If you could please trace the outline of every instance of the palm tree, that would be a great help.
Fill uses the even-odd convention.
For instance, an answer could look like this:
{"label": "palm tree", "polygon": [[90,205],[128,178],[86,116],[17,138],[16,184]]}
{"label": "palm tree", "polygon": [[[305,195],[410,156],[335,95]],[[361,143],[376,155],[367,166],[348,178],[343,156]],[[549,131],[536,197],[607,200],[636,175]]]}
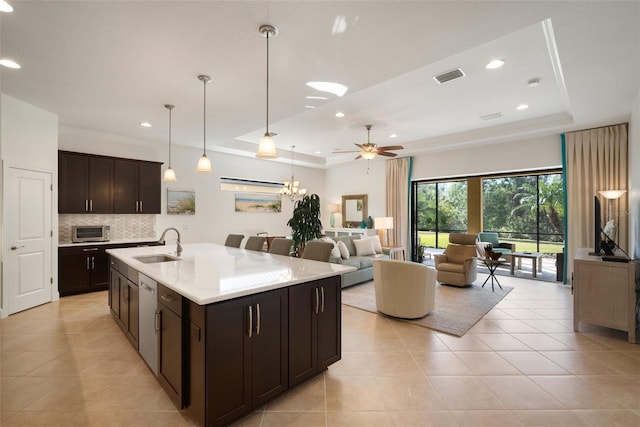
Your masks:
{"label": "palm tree", "polygon": [[538,177],[538,190],[533,184],[528,182],[523,184],[513,198],[519,203],[511,212],[512,215],[517,215],[527,211],[535,213],[537,208],[546,215],[555,232],[564,237],[564,225],[563,221],[564,213],[564,193],[561,176],[557,174],[551,175],[542,175]]}

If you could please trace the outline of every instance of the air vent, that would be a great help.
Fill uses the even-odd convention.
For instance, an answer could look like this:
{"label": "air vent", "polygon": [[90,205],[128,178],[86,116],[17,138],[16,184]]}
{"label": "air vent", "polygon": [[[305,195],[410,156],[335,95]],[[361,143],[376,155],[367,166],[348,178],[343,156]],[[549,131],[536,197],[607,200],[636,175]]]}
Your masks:
{"label": "air vent", "polygon": [[482,116],[480,116],[481,119],[486,120],[490,120],[497,119],[502,117],[502,115],[500,112],[496,112],[496,113],[489,114]]}
{"label": "air vent", "polygon": [[442,84],[459,78],[465,76],[465,74],[460,67],[456,69],[452,70],[433,77],[439,84]]}

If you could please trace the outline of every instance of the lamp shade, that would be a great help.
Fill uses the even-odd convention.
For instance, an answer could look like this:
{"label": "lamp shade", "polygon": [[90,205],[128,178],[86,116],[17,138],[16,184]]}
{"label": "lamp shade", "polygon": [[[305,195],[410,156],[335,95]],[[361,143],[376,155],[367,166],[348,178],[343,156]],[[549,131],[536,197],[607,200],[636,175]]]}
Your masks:
{"label": "lamp shade", "polygon": [[207,154],[203,154],[198,161],[196,172],[201,173],[211,173],[212,171],[211,162],[206,155]]}
{"label": "lamp shade", "polygon": [[627,191],[625,190],[603,190],[598,192],[607,199],[612,200],[617,199],[623,195]]}
{"label": "lamp shade", "polygon": [[340,211],[340,205],[338,204],[329,204],[329,209],[330,213],[335,213]]}
{"label": "lamp shade", "polygon": [[342,227],[342,213],[340,212],[334,212],[333,215],[334,221],[337,227]]}
{"label": "lamp shade", "polygon": [[277,154],[276,147],[275,143],[272,137],[268,135],[264,135],[264,136],[260,138],[258,151],[255,157],[262,158],[277,158]]}
{"label": "lamp shade", "polygon": [[168,167],[164,172],[164,174],[163,181],[168,182],[173,182],[177,181],[176,175],[174,170],[170,167]]}
{"label": "lamp shade", "polygon": [[394,228],[393,223],[393,217],[376,217],[374,220],[374,228],[377,229],[387,230],[392,229]]}

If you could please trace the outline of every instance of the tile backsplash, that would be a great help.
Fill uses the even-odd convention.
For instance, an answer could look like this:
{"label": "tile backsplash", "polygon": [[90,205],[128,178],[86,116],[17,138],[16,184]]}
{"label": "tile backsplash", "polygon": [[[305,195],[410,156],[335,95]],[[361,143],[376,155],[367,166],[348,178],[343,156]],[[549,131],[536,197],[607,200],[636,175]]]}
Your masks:
{"label": "tile backsplash", "polygon": [[110,225],[111,240],[122,239],[149,238],[155,239],[156,235],[155,229],[156,221],[156,215],[152,214],[59,214],[59,242],[64,243],[71,242],[71,227],[75,225]]}

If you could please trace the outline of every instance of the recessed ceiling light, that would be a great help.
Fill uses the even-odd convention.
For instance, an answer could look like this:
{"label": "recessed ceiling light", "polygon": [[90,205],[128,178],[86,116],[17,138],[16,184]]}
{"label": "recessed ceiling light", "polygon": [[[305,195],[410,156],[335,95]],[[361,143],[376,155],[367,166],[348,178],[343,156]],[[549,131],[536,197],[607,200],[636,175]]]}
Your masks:
{"label": "recessed ceiling light", "polygon": [[529,108],[529,105],[525,104],[521,104],[516,107],[517,110],[525,110]]}
{"label": "recessed ceiling light", "polygon": [[505,61],[501,59],[496,59],[492,60],[488,63],[485,66],[486,69],[492,69],[490,70],[496,69],[502,67],[505,63]]}
{"label": "recessed ceiling light", "polygon": [[315,100],[328,100],[328,97],[320,96],[307,96],[304,98],[308,99]]}
{"label": "recessed ceiling light", "polygon": [[392,134],[388,136],[391,138],[397,138],[397,134]]}
{"label": "recessed ceiling light", "polygon": [[16,69],[20,69],[21,67],[19,64],[12,60],[11,59],[3,58],[4,59],[0,59],[0,65],[10,68]]}
{"label": "recessed ceiling light", "polygon": [[150,123],[146,122],[140,122],[139,125],[143,127],[147,127],[148,128],[152,126]]}
{"label": "recessed ceiling light", "polygon": [[314,109],[317,107],[309,105],[305,105],[305,108],[310,109]]}
{"label": "recessed ceiling light", "polygon": [[315,154],[320,154],[323,152],[319,151],[315,151]]}
{"label": "recessed ceiling light", "polygon": [[337,112],[335,115],[335,117],[340,118],[344,117],[346,115],[342,112]]}
{"label": "recessed ceiling light", "polygon": [[4,0],[0,0],[0,12],[11,12],[13,11],[13,7],[8,3]]}
{"label": "recessed ceiling light", "polygon": [[529,80],[527,84],[529,88],[530,87],[535,87],[539,85],[540,83],[540,79],[536,78],[532,78],[534,79]]}
{"label": "recessed ceiling light", "polygon": [[331,93],[341,98],[347,91],[348,87],[339,83],[331,82],[311,81],[306,83],[306,85],[321,92]]}

